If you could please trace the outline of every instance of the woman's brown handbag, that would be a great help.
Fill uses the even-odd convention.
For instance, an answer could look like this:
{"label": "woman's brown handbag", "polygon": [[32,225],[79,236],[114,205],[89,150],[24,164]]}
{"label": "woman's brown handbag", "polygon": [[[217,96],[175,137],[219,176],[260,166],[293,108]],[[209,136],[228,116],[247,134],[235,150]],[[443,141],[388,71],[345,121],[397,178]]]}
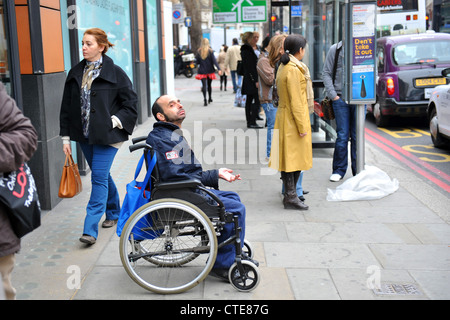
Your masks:
{"label": "woman's brown handbag", "polygon": [[59,188],[58,196],[61,198],[71,198],[78,194],[82,191],[82,186],[81,179],[78,168],[77,164],[75,164],[71,155],[67,153],[66,157]]}
{"label": "woman's brown handbag", "polygon": [[330,99],[327,97],[326,97],[321,101],[321,105],[323,114],[323,118],[326,120],[334,120],[335,118],[334,110],[333,107],[331,99]]}

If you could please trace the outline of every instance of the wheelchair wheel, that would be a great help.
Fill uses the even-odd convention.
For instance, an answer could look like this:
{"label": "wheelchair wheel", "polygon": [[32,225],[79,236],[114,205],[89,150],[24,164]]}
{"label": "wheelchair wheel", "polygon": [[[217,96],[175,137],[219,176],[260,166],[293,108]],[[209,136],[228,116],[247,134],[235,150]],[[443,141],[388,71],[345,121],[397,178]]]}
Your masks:
{"label": "wheelchair wheel", "polygon": [[183,200],[166,198],[152,201],[138,209],[128,220],[123,229],[120,239],[119,250],[122,263],[127,273],[137,284],[150,291],[163,294],[179,293],[191,289],[201,282],[209,273],[216,259],[218,246],[214,227],[208,217],[197,207]]}
{"label": "wheelchair wheel", "polygon": [[235,262],[229,269],[229,280],[233,287],[239,291],[248,292],[256,288],[259,283],[260,279],[260,275],[258,267],[252,262],[247,260],[242,260],[241,264],[243,272],[241,273],[238,263]]}
{"label": "wheelchair wheel", "polygon": [[242,249],[244,253],[246,253],[247,256],[251,258],[254,258],[254,250],[252,245],[248,240],[244,239],[244,244]]}

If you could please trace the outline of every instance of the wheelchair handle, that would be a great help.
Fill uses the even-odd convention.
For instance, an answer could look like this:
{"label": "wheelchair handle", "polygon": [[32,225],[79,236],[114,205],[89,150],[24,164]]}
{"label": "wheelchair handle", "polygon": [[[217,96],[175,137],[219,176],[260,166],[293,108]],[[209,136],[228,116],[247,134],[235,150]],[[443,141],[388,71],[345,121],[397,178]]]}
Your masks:
{"label": "wheelchair handle", "polygon": [[149,144],[144,143],[140,143],[138,144],[134,144],[129,146],[130,153],[131,152],[133,152],[139,149],[145,148],[150,149],[151,149],[151,146],[147,145]]}
{"label": "wheelchair handle", "polygon": [[139,136],[141,137],[132,138],[132,143],[135,144],[138,142],[145,141],[147,138],[147,136]]}

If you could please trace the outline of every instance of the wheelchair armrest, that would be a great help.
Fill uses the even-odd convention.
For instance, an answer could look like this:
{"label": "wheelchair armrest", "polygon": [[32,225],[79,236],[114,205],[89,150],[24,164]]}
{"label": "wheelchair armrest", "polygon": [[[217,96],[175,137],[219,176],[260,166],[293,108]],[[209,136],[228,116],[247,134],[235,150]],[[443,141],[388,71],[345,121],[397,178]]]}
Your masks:
{"label": "wheelchair armrest", "polygon": [[187,179],[185,180],[176,181],[170,182],[160,182],[156,184],[155,183],[155,188],[163,190],[165,189],[169,189],[190,188],[194,188],[202,185],[202,183],[197,179]]}

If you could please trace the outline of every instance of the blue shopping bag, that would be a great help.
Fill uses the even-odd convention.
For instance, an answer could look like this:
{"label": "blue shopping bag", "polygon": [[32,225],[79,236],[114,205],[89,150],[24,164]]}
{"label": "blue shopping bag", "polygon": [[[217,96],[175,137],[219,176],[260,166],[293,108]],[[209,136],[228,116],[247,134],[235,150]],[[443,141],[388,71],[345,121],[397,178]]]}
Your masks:
{"label": "blue shopping bag", "polygon": [[[130,216],[138,209],[150,201],[151,189],[151,173],[156,163],[156,152],[149,163],[146,175],[143,181],[137,181],[137,177],[138,177],[142,168],[145,158],[145,153],[141,157],[136,168],[134,179],[126,185],[126,193],[119,216],[117,226],[116,232],[119,237],[121,236],[122,230]],[[135,240],[140,240],[152,237],[152,234],[139,230],[142,227],[151,225],[150,217],[145,216],[137,223],[133,230]],[[145,189],[148,184],[149,188]]]}

